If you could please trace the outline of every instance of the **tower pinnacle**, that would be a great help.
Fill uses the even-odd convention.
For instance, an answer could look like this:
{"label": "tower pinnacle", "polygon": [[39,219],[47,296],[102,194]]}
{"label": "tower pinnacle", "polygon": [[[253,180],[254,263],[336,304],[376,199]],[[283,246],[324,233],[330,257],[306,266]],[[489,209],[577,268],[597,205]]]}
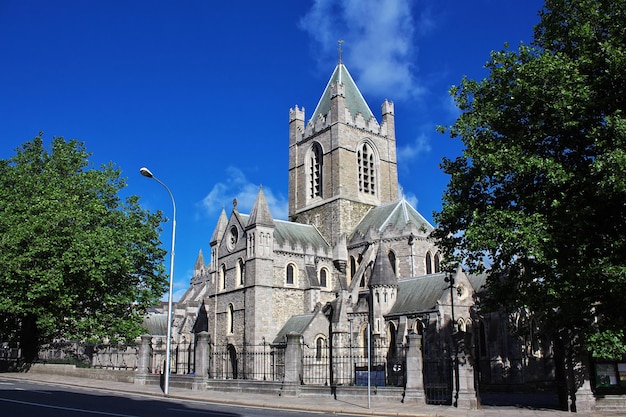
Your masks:
{"label": "tower pinnacle", "polygon": [[338,40],[338,48],[339,64],[342,64],[342,46],[344,42],[344,40]]}

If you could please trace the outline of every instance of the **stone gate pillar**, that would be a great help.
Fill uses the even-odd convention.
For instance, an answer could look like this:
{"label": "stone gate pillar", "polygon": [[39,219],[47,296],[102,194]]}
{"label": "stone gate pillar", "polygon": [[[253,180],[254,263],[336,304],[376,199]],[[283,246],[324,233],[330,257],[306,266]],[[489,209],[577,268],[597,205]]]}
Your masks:
{"label": "stone gate pillar", "polygon": [[285,352],[285,366],[283,386],[281,395],[290,396],[298,396],[300,392],[300,387],[302,379],[302,354],[301,335],[296,333],[289,333],[287,336],[287,344]]}
{"label": "stone gate pillar", "polygon": [[196,346],[194,352],[194,361],[195,365],[194,372],[194,381],[192,385],[192,390],[202,390],[206,388],[206,384],[205,383],[208,377],[209,363],[209,344],[210,336],[208,332],[204,331],[196,334]]}
{"label": "stone gate pillar", "polygon": [[408,346],[406,357],[406,384],[404,401],[416,402],[419,404],[425,404],[425,399],[423,379],[423,367],[422,344],[422,335],[412,333],[407,336]]}
{"label": "stone gate pillar", "polygon": [[477,393],[475,388],[474,371],[471,355],[466,354],[463,344],[460,344],[456,358],[457,362],[458,381],[457,404],[458,408],[474,410],[478,408],[478,402]]}
{"label": "stone gate pillar", "polygon": [[141,335],[141,343],[139,348],[138,357],[137,370],[136,375],[134,380],[134,384],[145,385],[147,377],[150,373],[150,362],[152,350],[151,347],[151,342],[152,336],[147,334]]}

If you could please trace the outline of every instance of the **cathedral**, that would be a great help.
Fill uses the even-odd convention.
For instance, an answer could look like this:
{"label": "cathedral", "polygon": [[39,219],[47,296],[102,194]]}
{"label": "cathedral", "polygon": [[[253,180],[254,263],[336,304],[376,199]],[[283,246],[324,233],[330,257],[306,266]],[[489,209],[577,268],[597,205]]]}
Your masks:
{"label": "cathedral", "polygon": [[288,333],[298,331],[308,346],[365,346],[369,341],[378,355],[392,357],[410,332],[422,333],[428,327],[444,328],[453,321],[463,328],[470,323],[473,287],[468,277],[460,271],[448,278],[440,270],[441,255],[429,236],[434,227],[399,194],[396,152],[394,104],[388,100],[382,103],[380,120],[373,113],[344,64],[338,62],[310,119],[306,119],[305,110],[296,106],[289,110],[289,221],[274,219],[261,187],[250,213],[239,213],[236,199],[229,214],[223,209],[210,240],[210,260],[207,265],[201,250],[198,256],[189,288],[174,307],[174,339],[191,341],[199,330],[207,332],[213,346],[228,346],[232,350],[268,343],[281,344]]}

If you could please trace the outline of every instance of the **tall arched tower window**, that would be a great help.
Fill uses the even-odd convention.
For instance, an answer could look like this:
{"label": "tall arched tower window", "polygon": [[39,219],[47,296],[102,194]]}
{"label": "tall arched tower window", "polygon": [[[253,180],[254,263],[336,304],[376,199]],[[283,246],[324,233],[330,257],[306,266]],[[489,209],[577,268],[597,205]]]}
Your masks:
{"label": "tall arched tower window", "polygon": [[233,334],[234,332],[234,308],[233,304],[229,304],[228,306],[227,317],[227,328],[228,334]]}
{"label": "tall arched tower window", "polygon": [[436,253],[434,257],[434,272],[437,273],[441,272],[440,267],[440,254],[438,253]]}
{"label": "tall arched tower window", "polygon": [[429,251],[426,255],[425,259],[426,273],[427,274],[431,274],[432,272],[432,261],[430,252]]}
{"label": "tall arched tower window", "polygon": [[393,250],[389,250],[388,254],[388,258],[391,265],[393,271],[396,276],[397,276],[397,263],[396,256]]}
{"label": "tall arched tower window", "polygon": [[376,156],[371,146],[367,143],[361,144],[357,150],[358,175],[359,181],[359,191],[363,193],[374,195],[376,194],[376,183],[377,179],[376,164]]}
{"label": "tall arched tower window", "polygon": [[322,196],[322,177],[323,155],[322,149],[320,143],[314,142],[310,149],[307,157],[308,179],[308,194],[310,199]]}

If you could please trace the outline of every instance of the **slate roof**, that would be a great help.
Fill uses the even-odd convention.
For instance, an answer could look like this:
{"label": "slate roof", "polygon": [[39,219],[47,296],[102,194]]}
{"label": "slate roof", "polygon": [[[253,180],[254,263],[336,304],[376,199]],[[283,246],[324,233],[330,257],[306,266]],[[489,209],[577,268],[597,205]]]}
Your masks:
{"label": "slate roof", "polygon": [[330,110],[331,102],[331,85],[339,83],[344,85],[345,97],[345,103],[346,107],[354,118],[360,112],[366,121],[374,116],[347,69],[343,63],[339,63],[336,67],[322,95],[310,120],[314,123],[320,115],[323,116],[327,115]]}
{"label": "slate roof", "polygon": [[159,336],[167,336],[167,322],[168,314],[154,313],[146,316],[143,322],[143,326],[147,331],[147,333],[152,335]]}
{"label": "slate roof", "polygon": [[[299,245],[304,248],[309,247],[316,249],[330,250],[330,245],[322,236],[318,230],[314,226],[281,220],[274,219],[274,237],[278,245],[282,246],[288,243],[292,245]],[[249,224],[249,215],[244,214],[240,214],[241,219],[245,224]]]}
{"label": "slate roof", "polygon": [[382,286],[397,286],[398,281],[392,268],[392,266],[382,244],[380,243],[369,281],[369,287]]}
{"label": "slate roof", "polygon": [[286,335],[293,332],[302,335],[309,325],[313,319],[316,313],[310,313],[292,316],[289,319],[278,333],[274,339],[273,344],[282,344],[286,343]]}
{"label": "slate roof", "polygon": [[259,224],[265,226],[274,226],[274,221],[264,194],[261,186],[253,207],[251,211],[249,220],[248,221],[248,225]]}
{"label": "slate roof", "polygon": [[357,233],[363,237],[371,227],[381,233],[385,228],[390,227],[401,230],[410,222],[417,228],[424,226],[426,234],[435,229],[424,217],[403,198],[397,201],[373,208],[367,213],[355,229],[353,236]]}
{"label": "slate roof", "polygon": [[444,291],[447,287],[447,283],[444,281],[445,273],[439,273],[403,279],[398,281],[398,285],[397,298],[395,304],[386,316],[397,316],[425,312],[434,310]]}

